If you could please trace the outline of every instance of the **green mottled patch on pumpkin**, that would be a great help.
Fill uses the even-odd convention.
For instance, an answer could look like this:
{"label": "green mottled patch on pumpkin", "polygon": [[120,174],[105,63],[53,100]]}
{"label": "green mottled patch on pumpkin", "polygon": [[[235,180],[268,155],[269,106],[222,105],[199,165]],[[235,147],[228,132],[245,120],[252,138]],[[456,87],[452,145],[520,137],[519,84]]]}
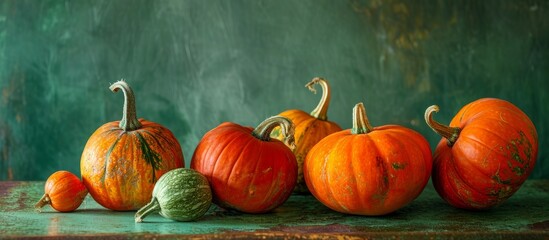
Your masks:
{"label": "green mottled patch on pumpkin", "polygon": [[390,165],[392,165],[393,169],[397,170],[401,170],[405,168],[406,166],[406,164],[404,163],[394,162]]}
{"label": "green mottled patch on pumpkin", "polygon": [[138,132],[136,132],[137,139],[139,140],[141,149],[143,154],[143,157],[148,164],[151,165],[152,170],[152,174],[151,183],[155,183],[156,181],[155,170],[159,170],[162,160],[159,155],[158,153],[151,149],[145,138]]}

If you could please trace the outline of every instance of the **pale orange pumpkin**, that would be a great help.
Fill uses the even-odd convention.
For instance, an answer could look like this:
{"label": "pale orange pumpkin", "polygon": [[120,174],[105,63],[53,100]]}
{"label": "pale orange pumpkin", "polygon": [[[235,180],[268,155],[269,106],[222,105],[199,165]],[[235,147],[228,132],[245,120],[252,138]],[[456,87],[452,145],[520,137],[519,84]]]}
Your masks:
{"label": "pale orange pumpkin", "polygon": [[372,127],[368,121],[363,105],[359,102],[353,110],[353,128],[341,131],[330,135],[318,142],[309,152],[304,163],[304,177],[309,190],[318,200],[331,209],[344,213],[362,215],[383,215],[396,211],[412,201],[422,192],[430,177],[432,165],[432,158],[429,144],[425,138],[416,131],[397,125],[386,125],[378,127]]}
{"label": "pale orange pumpkin", "polygon": [[[320,101],[315,109],[310,114],[301,110],[293,109],[285,111],[279,114],[291,120],[295,127],[295,144],[296,146],[293,151],[298,164],[298,174],[297,183],[294,192],[297,193],[309,193],[303,177],[303,163],[307,154],[312,147],[322,139],[332,133],[337,132],[342,130],[340,126],[336,123],[328,120],[327,113],[331,97],[329,84],[325,79],[317,77],[305,85],[310,90],[315,93],[314,85],[319,84],[322,88],[322,96]],[[273,130],[271,137],[282,140],[284,136],[280,133],[280,128],[278,127]]]}

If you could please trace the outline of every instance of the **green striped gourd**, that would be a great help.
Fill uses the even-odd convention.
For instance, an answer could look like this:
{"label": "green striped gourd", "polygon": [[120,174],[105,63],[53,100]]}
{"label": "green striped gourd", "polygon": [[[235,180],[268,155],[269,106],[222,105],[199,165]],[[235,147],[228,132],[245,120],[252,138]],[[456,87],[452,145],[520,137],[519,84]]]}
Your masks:
{"label": "green striped gourd", "polygon": [[142,208],[138,210],[135,216],[135,222],[142,222],[145,217],[151,213],[157,212],[162,216],[169,219],[179,221],[192,221],[201,217],[206,213],[210,206],[212,201],[212,195],[208,180],[200,173],[192,169],[180,168],[169,171],[161,176],[154,187],[151,202]]}

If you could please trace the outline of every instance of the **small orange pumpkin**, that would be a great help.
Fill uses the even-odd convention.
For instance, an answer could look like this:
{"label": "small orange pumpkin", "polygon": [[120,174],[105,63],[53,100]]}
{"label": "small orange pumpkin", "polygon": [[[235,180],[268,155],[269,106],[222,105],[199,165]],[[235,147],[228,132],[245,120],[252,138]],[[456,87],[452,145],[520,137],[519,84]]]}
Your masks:
{"label": "small orange pumpkin", "polygon": [[373,128],[368,121],[363,104],[359,103],[353,108],[353,128],[341,131],[330,135],[323,139],[310,150],[304,163],[304,177],[307,185],[312,194],[322,203],[333,210],[344,213],[362,215],[384,215],[397,210],[412,201],[422,192],[430,177],[432,160],[429,142],[420,134],[410,129],[396,125],[387,125]]}
{"label": "small orange pumpkin", "polygon": [[[318,84],[322,87],[322,97],[316,108],[309,114],[301,110],[295,109],[284,111],[278,115],[286,117],[292,121],[295,127],[295,143],[296,147],[293,149],[298,165],[298,174],[297,183],[294,192],[299,193],[307,193],[309,192],[303,177],[303,163],[307,154],[312,147],[322,139],[332,133],[343,130],[337,123],[328,121],[327,113],[331,97],[329,84],[325,79],[317,77],[305,85],[310,91],[317,93],[313,85]],[[284,136],[280,132],[280,128],[276,128],[271,132],[271,137],[282,140]]]}
{"label": "small orange pumpkin", "polygon": [[49,204],[54,209],[60,212],[70,212],[76,210],[82,203],[88,192],[86,188],[79,178],[71,172],[65,171],[57,171],[48,177],[44,189],[45,193],[41,199],[35,204],[35,209],[40,212],[42,207]]}
{"label": "small orange pumpkin", "polygon": [[114,92],[121,89],[124,94],[124,107],[122,120],[106,123],[95,131],[89,139],[83,151],[81,159],[81,174],[85,185],[96,202],[109,209],[122,211],[129,210],[136,210],[144,206],[150,201],[155,183],[160,176],[172,169],[184,167],[184,159],[180,144],[170,130],[159,124],[142,119],[137,119],[136,115],[134,94],[129,85],[123,81],[118,81],[109,87]]}

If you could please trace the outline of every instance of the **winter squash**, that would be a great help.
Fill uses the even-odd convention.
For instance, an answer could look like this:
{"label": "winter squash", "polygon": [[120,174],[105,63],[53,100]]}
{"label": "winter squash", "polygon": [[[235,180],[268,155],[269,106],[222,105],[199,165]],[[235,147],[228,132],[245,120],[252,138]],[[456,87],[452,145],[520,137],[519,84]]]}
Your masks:
{"label": "winter squash", "polygon": [[[291,150],[286,144],[293,147],[293,126],[290,120],[279,116],[275,116],[267,119],[260,124],[255,129],[228,122],[223,123],[206,133],[199,143],[193,155],[190,166],[206,176],[211,186],[213,194],[213,202],[224,208],[232,209],[247,213],[262,213],[267,212],[281,205],[289,198],[296,183],[297,171],[297,163]],[[281,125],[282,133],[286,136],[285,143],[269,137],[273,127]]]}
{"label": "winter squash", "polygon": [[170,130],[157,123],[141,119],[137,120],[135,106],[135,99],[132,89],[125,81],[118,81],[110,86],[111,91],[115,92],[120,89],[124,94],[124,104],[122,120],[107,123],[96,130],[88,140],[81,157],[81,172],[83,181],[95,201],[106,208],[119,211],[136,210],[142,207],[150,201],[153,188],[158,178],[170,170],[184,166],[183,154],[179,143]]}
{"label": "winter squash", "polygon": [[513,104],[504,100],[492,98],[483,98],[470,103],[465,106],[457,113],[448,126],[438,123],[433,119],[432,114],[439,111],[439,106],[433,105],[426,110],[425,119],[428,125],[437,133],[443,137],[438,144],[434,153],[434,161],[432,181],[438,194],[451,205],[458,208],[473,210],[479,210],[491,208],[501,204],[515,193],[529,176],[536,162],[538,147],[538,137],[535,127],[526,114]]}
{"label": "winter squash", "polygon": [[386,125],[378,127],[372,127],[367,118],[363,104],[359,103],[353,108],[353,127],[330,135],[320,141],[309,151],[304,163],[304,178],[311,193],[321,202],[328,207],[336,211],[349,214],[377,216],[391,213],[401,208],[416,198],[422,192],[430,177],[432,161],[432,157],[429,144],[423,136],[416,131],[397,125]]}
{"label": "winter squash", "polygon": [[[295,143],[296,147],[293,151],[296,157],[298,165],[298,174],[297,183],[294,192],[303,194],[309,192],[303,178],[303,164],[305,157],[310,149],[319,141],[330,134],[336,132],[343,130],[337,123],[328,120],[327,113],[331,97],[330,92],[330,88],[327,81],[322,78],[316,77],[305,86],[315,93],[316,93],[314,85],[319,84],[322,88],[322,96],[320,101],[315,109],[310,114],[301,110],[295,109],[284,111],[278,115],[286,117],[292,121],[295,127]],[[284,136],[280,132],[279,128],[275,128],[271,133],[271,137],[281,140]]]}
{"label": "winter squash", "polygon": [[162,216],[169,219],[179,221],[193,221],[203,216],[210,207],[212,199],[211,189],[207,180],[202,174],[192,169],[179,168],[170,171],[161,176],[158,180],[153,189],[151,202],[136,212],[135,222],[142,222],[145,217],[151,213],[157,212]]}
{"label": "winter squash", "polygon": [[84,200],[88,192],[86,188],[79,178],[71,172],[65,171],[57,171],[48,177],[44,189],[45,193],[40,200],[35,204],[35,209],[40,212],[42,207],[49,204],[54,209],[60,212],[70,212],[76,210]]}

